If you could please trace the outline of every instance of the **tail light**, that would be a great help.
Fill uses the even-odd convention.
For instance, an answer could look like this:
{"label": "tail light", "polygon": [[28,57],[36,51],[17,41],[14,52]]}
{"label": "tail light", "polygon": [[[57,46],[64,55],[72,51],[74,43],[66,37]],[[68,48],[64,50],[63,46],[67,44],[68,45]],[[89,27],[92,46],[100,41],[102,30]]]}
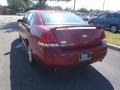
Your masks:
{"label": "tail light", "polygon": [[39,41],[39,45],[41,45],[47,47],[58,47],[57,41],[55,37],[53,36],[51,32],[48,32],[44,33],[41,37]]}
{"label": "tail light", "polygon": [[105,32],[103,32],[102,35],[102,44],[106,46],[107,46],[107,41]]}

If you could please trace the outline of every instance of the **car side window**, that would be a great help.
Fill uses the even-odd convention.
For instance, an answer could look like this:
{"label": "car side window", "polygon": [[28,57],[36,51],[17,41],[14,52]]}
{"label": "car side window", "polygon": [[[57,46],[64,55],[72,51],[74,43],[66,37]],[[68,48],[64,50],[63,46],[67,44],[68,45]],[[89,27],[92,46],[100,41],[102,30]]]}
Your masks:
{"label": "car side window", "polygon": [[34,25],[35,23],[35,19],[34,14],[33,14],[30,21],[30,25]]}
{"label": "car side window", "polygon": [[27,23],[27,16],[29,15],[29,11],[23,18],[24,23]]}
{"label": "car side window", "polygon": [[29,15],[29,11],[24,17],[25,18]]}
{"label": "car side window", "polygon": [[31,12],[27,17],[28,23],[30,23],[30,21],[33,15]]}
{"label": "car side window", "polygon": [[98,16],[99,19],[103,19],[106,18],[106,15],[102,15]]}
{"label": "car side window", "polygon": [[30,25],[30,21],[32,17],[32,15],[33,15],[30,11],[28,15],[24,17],[24,20],[26,24]]}
{"label": "car side window", "polygon": [[114,18],[114,14],[108,14],[107,13],[106,18]]}

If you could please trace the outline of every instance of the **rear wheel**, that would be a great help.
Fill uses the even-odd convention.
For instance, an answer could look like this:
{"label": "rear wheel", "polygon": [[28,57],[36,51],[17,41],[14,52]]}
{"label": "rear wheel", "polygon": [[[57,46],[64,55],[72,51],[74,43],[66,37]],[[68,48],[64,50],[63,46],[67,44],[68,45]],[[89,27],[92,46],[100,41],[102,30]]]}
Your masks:
{"label": "rear wheel", "polygon": [[28,54],[28,58],[29,64],[33,65],[34,64],[32,52],[31,48],[28,44],[27,52]]}
{"label": "rear wheel", "polygon": [[21,42],[22,40],[22,38],[19,33],[19,38]]}
{"label": "rear wheel", "polygon": [[91,25],[94,25],[94,23],[92,22],[88,23]]}
{"label": "rear wheel", "polygon": [[119,32],[117,31],[119,30],[117,25],[112,25],[110,29],[111,32],[115,33]]}

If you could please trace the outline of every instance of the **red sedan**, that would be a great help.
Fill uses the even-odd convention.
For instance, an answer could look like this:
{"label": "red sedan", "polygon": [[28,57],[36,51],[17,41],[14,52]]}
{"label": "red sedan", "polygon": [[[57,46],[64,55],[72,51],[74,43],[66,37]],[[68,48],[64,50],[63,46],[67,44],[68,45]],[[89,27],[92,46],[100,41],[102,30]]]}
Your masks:
{"label": "red sedan", "polygon": [[33,63],[34,59],[35,60],[42,65],[46,66],[49,68],[57,68],[74,67],[86,65],[93,63],[97,61],[102,61],[102,60],[105,56],[107,52],[107,47],[105,35],[104,30],[100,28],[94,26],[90,26],[84,21],[81,18],[70,12],[61,11],[49,10],[33,10],[28,12],[27,12],[25,16],[21,19],[18,20],[19,24],[19,35],[21,40],[25,46],[26,50],[27,50],[28,54],[29,63]]}

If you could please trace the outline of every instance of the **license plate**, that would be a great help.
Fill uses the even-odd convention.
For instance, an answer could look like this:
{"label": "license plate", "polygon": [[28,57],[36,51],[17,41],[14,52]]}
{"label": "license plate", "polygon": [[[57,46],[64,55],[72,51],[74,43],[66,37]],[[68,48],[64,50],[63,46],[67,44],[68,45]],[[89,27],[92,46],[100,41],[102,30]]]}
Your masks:
{"label": "license plate", "polygon": [[80,62],[92,60],[90,59],[92,58],[90,53],[81,53],[80,56],[80,60],[79,58]]}

